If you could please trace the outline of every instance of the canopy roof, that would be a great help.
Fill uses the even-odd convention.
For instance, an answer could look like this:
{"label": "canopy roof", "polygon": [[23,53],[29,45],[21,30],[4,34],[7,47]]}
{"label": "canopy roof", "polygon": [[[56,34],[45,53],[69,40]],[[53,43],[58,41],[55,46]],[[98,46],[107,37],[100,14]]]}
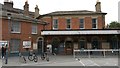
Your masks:
{"label": "canopy roof", "polygon": [[99,35],[102,34],[120,34],[120,30],[118,29],[116,30],[43,30],[41,33],[41,35],[84,35],[95,34]]}

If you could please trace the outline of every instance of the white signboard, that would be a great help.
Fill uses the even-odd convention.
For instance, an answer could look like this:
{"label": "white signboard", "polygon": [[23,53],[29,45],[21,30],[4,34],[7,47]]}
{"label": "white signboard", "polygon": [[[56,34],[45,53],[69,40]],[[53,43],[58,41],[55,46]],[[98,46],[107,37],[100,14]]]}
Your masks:
{"label": "white signboard", "polygon": [[31,41],[23,41],[23,48],[31,48]]}
{"label": "white signboard", "polygon": [[3,46],[8,45],[8,41],[0,41],[0,48]]}
{"label": "white signboard", "polygon": [[37,43],[33,43],[33,49],[36,50],[37,50]]}

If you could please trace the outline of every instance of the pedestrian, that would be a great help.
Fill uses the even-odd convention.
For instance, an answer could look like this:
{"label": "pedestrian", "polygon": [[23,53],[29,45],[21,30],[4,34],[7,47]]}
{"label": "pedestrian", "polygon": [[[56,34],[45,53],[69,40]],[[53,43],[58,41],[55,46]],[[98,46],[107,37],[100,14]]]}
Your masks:
{"label": "pedestrian", "polygon": [[4,56],[6,56],[7,45],[5,45],[4,50]]}
{"label": "pedestrian", "polygon": [[2,58],[4,58],[5,54],[5,47],[4,49],[3,44],[1,49],[2,53]]}
{"label": "pedestrian", "polygon": [[4,50],[5,53],[4,53],[5,57],[5,64],[8,64],[8,56],[7,55],[9,54],[5,54],[8,52],[7,50],[7,46],[8,47],[6,43]]}

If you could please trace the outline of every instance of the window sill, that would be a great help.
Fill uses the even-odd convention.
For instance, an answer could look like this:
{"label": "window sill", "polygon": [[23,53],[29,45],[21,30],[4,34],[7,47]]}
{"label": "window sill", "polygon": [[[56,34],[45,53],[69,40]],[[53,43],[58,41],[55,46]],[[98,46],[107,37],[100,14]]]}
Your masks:
{"label": "window sill", "polygon": [[10,32],[13,33],[18,33],[18,34],[22,32]]}
{"label": "window sill", "polygon": [[36,33],[31,33],[34,34],[38,34]]}

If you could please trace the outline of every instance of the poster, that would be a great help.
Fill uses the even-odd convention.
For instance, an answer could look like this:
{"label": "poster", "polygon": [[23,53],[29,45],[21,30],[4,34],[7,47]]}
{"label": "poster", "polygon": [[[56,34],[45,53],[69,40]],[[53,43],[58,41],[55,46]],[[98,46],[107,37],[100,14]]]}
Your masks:
{"label": "poster", "polygon": [[31,48],[31,41],[23,41],[23,48]]}
{"label": "poster", "polygon": [[8,41],[0,41],[0,49],[3,45],[5,48],[5,45],[8,45]]}

